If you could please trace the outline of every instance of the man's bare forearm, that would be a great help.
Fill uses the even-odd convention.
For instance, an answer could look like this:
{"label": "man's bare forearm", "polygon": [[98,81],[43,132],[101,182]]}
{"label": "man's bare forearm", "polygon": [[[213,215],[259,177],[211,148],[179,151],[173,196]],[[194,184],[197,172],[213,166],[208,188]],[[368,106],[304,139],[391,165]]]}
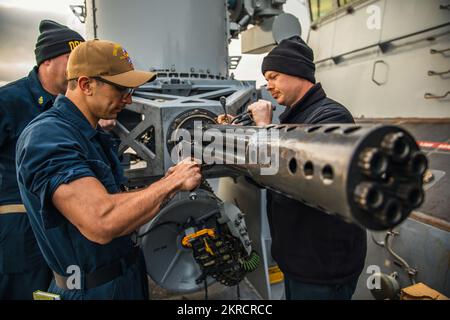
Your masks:
{"label": "man's bare forearm", "polygon": [[111,239],[132,233],[136,229],[151,220],[158,212],[160,208],[160,204],[168,197],[179,189],[179,182],[169,176],[168,178],[159,180],[143,190],[135,192],[128,192],[117,194],[113,194],[109,196],[110,202],[109,207],[104,216],[105,222],[111,221],[110,227],[111,231]]}
{"label": "man's bare forearm", "polygon": [[200,169],[197,164],[186,161],[180,163],[173,169],[169,169],[167,176],[140,191],[115,194],[109,194],[100,181],[94,177],[84,177],[73,181],[68,184],[62,184],[55,190],[52,200],[55,206],[87,239],[100,244],[107,244],[115,238],[129,234],[152,219],[156,215],[165,199],[179,190],[189,190],[198,186],[201,181]]}

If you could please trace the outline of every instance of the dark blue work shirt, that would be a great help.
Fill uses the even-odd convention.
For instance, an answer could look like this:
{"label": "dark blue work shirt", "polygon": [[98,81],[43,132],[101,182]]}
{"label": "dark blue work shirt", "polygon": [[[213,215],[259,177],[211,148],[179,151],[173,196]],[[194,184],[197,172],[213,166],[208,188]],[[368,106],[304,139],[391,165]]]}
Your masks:
{"label": "dark blue work shirt", "polygon": [[[366,254],[366,231],[354,224],[350,224],[335,216],[327,214],[317,209],[269,190],[268,218],[272,239],[272,256],[284,273],[300,282],[331,285],[352,282],[358,278],[364,267]],[[280,123],[299,124],[355,123],[351,114],[343,105],[327,97],[320,83],[313,86],[294,106],[287,108],[280,116]]]}
{"label": "dark blue work shirt", "polygon": [[56,97],[44,90],[38,78],[36,66],[26,77],[6,85],[0,88],[0,175],[2,178],[0,185],[0,204],[21,204],[21,199],[20,194],[16,179],[15,156],[15,151],[17,140],[25,127],[37,116],[52,106]]}
{"label": "dark blue work shirt", "polygon": [[[80,111],[67,97],[59,95],[56,100],[53,108],[35,119],[23,132],[18,141],[16,158],[19,186],[23,201],[29,215],[31,224],[42,252],[51,269],[63,276],[71,276],[68,267],[74,265],[81,269],[82,275],[111,264],[128,254],[134,246],[130,236],[122,236],[105,245],[100,245],[89,240],[55,208],[51,198],[58,187],[84,177],[96,177],[111,194],[120,192],[120,187],[124,180],[123,172],[110,135],[99,129],[94,129]],[[106,293],[112,294],[117,290],[117,284],[112,281],[102,293],[85,296],[78,296],[74,298],[107,298]],[[139,286],[128,278],[129,285]],[[133,297],[132,286],[128,293]]]}
{"label": "dark blue work shirt", "polygon": [[[50,108],[53,104],[55,97],[46,91],[42,86],[38,78],[37,67],[35,67],[28,76],[4,86],[0,88],[0,205],[17,204],[22,203],[16,177],[15,152],[17,140],[25,127],[37,116]],[[46,265],[37,244],[26,214],[10,212],[12,214],[0,214],[0,274],[16,274],[34,270],[39,266]]]}

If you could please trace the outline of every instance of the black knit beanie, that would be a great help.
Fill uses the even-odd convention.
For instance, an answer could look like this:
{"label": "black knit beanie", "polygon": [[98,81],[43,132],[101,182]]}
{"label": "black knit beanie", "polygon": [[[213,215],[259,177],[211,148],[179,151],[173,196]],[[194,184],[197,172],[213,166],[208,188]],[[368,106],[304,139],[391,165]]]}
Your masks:
{"label": "black knit beanie", "polygon": [[35,54],[38,67],[43,61],[71,52],[79,43],[84,41],[83,37],[75,31],[65,26],[50,20],[42,20],[39,26],[40,36],[39,34],[35,49]]}
{"label": "black knit beanie", "polygon": [[263,59],[262,68],[263,76],[266,71],[275,71],[286,74],[306,79],[313,83],[316,82],[314,74],[315,72],[314,55],[312,50],[298,35],[290,38],[282,40],[275,48],[271,50],[267,56]]}

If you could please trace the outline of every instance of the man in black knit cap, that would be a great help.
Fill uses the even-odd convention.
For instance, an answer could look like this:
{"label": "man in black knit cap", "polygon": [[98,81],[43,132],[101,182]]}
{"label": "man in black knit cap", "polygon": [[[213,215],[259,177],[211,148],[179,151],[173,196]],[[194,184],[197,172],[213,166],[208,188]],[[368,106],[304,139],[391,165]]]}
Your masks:
{"label": "man in black knit cap", "polygon": [[[366,231],[355,225],[347,223],[335,216],[329,215],[317,209],[275,193],[268,191],[268,217],[272,240],[272,255],[284,274],[286,299],[319,299],[323,300],[334,299],[351,299],[364,266],[366,253]],[[313,51],[300,37],[296,36],[282,41],[263,59],[262,72],[267,81],[267,89],[278,103],[287,107],[280,117],[280,122],[284,124],[309,124],[354,123],[353,117],[345,107],[327,97],[320,83],[316,83]],[[269,125],[272,121],[272,107],[269,101],[260,100],[249,106],[253,119],[257,125]]]}
{"label": "man in black knit cap", "polygon": [[65,26],[51,20],[42,20],[39,26],[39,34],[35,48],[35,55],[37,64],[26,77],[6,85],[0,88],[0,299],[31,299],[33,291],[40,290],[47,291],[52,278],[52,274],[43,258],[29,223],[25,208],[22,203],[16,178],[15,151],[17,140],[23,130],[32,119],[52,106],[57,95],[65,93],[67,88],[66,69],[69,53],[79,44],[85,40],[81,35]]}

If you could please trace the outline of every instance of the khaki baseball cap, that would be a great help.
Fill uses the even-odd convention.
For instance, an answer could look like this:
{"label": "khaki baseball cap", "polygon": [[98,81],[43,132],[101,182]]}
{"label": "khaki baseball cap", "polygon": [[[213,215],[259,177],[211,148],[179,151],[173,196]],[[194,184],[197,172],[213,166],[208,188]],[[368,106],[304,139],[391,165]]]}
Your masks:
{"label": "khaki baseball cap", "polygon": [[126,50],[120,44],[109,41],[96,39],[84,42],[78,45],[71,53],[68,60],[67,69],[67,80],[76,79],[81,76],[94,77],[99,77],[116,84],[120,86],[132,88],[137,87],[155,79],[157,75],[156,73],[138,70],[135,70],[132,62]]}

